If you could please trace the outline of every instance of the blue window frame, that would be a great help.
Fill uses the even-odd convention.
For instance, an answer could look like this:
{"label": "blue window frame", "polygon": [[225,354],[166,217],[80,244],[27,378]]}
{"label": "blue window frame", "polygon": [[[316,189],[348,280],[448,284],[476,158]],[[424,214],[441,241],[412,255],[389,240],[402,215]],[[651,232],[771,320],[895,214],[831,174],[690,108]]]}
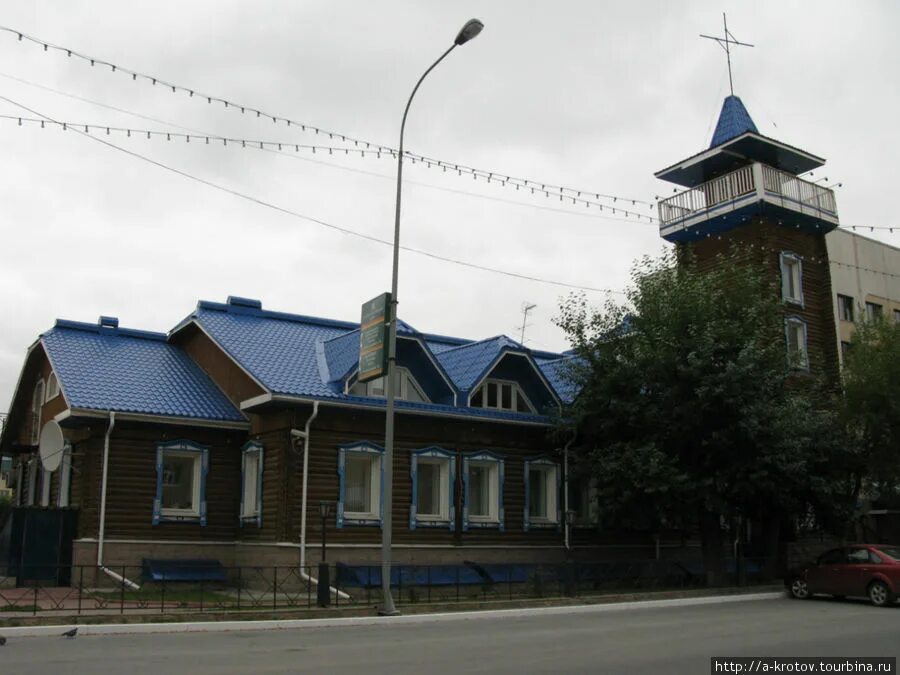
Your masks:
{"label": "blue window frame", "polygon": [[157,490],[153,505],[153,526],[167,521],[182,522],[196,522],[204,527],[207,523],[206,485],[209,466],[209,447],[187,440],[177,440],[156,445]]}
{"label": "blue window frame", "polygon": [[241,495],[240,512],[240,525],[256,523],[257,527],[261,527],[262,521],[262,499],[264,460],[263,445],[256,441],[250,441],[242,447]]}
{"label": "blue window frame", "polygon": [[561,529],[561,522],[559,505],[561,478],[559,464],[547,457],[542,456],[531,459],[524,462],[525,503],[523,519],[525,532],[531,529]]}
{"label": "blue window frame", "polygon": [[342,528],[349,525],[370,526],[381,526],[383,518],[383,482],[384,474],[383,457],[384,451],[382,447],[367,441],[363,441],[339,446],[338,459],[339,491],[339,500],[337,505],[336,528]]}
{"label": "blue window frame", "polygon": [[409,526],[412,531],[418,527],[441,527],[455,530],[455,485],[456,481],[455,456],[451,452],[439,447],[433,446],[411,452],[410,471],[412,483],[412,494],[409,521]]}
{"label": "blue window frame", "polygon": [[463,509],[463,531],[481,528],[493,528],[505,531],[505,515],[503,503],[503,491],[505,467],[504,459],[495,453],[484,450],[465,454],[462,461],[463,491],[464,504]]}

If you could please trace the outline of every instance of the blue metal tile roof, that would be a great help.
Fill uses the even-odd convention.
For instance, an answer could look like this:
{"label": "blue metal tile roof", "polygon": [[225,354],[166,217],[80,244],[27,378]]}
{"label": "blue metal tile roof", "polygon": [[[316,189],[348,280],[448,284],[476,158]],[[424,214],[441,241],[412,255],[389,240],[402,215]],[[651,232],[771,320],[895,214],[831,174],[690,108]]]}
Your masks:
{"label": "blue metal tile roof", "polygon": [[571,404],[574,400],[578,392],[578,388],[573,382],[570,376],[569,370],[574,365],[574,357],[570,356],[566,356],[559,358],[546,360],[540,359],[536,360],[541,371],[559,396],[561,401],[566,404]]}
{"label": "blue metal tile roof", "polygon": [[711,141],[710,148],[720,145],[748,131],[758,133],[757,128],[739,97],[731,95],[724,100],[716,128]]}
{"label": "blue metal tile roof", "polygon": [[[201,301],[191,317],[239,364],[273,394],[319,399],[337,399],[375,407],[384,407],[383,399],[344,395],[341,380],[352,371],[357,359],[358,341],[358,324],[268,311],[243,304],[239,306]],[[420,333],[401,321],[397,332],[420,338],[458,389],[469,389],[503,351],[529,352],[522,345],[503,335],[477,342]],[[398,401],[397,407],[487,418],[546,422],[546,417],[437,404],[420,404]],[[559,356],[549,353],[540,353],[544,357]],[[183,321],[175,331],[187,323]]]}
{"label": "blue metal tile roof", "polygon": [[168,343],[164,334],[122,329],[109,319],[102,325],[80,323],[60,320],[52,329],[41,336],[41,342],[50,360],[69,405],[76,408],[181,417],[208,420],[244,422],[245,418],[195,362],[180,348]]}
{"label": "blue metal tile roof", "polygon": [[461,391],[469,391],[492,362],[497,358],[504,349],[526,350],[518,343],[503,335],[491,338],[446,350],[437,355],[437,359],[445,369],[451,379]]}

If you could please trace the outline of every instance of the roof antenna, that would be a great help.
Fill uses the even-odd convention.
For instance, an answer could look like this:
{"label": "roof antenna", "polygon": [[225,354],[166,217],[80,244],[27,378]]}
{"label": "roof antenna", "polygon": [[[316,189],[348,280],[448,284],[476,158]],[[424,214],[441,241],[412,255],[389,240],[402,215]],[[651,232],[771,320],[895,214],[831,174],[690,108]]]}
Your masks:
{"label": "roof antenna", "polygon": [[528,313],[538,305],[525,301],[522,305],[523,318],[521,328],[521,332],[520,343],[524,346],[525,332],[526,328],[532,324],[527,324]]}
{"label": "roof antenna", "polygon": [[730,45],[736,45],[741,46],[754,47],[754,45],[738,41],[728,30],[727,25],[727,19],[725,13],[723,13],[724,34],[724,38],[700,34],[700,37],[716,41],[726,52],[728,68],[730,90],[732,96],[734,95],[732,71],[730,56]]}

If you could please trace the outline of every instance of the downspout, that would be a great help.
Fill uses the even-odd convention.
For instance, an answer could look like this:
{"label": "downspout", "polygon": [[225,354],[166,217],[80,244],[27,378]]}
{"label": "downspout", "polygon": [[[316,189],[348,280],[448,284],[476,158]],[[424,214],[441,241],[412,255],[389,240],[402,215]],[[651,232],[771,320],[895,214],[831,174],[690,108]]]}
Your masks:
{"label": "downspout", "polygon": [[[319,401],[315,400],[313,404],[313,410],[311,416],[307,419],[303,431],[292,428],[290,432],[292,446],[297,439],[303,438],[303,471],[301,505],[300,561],[299,572],[302,579],[308,583],[318,584],[318,580],[307,573],[305,563],[307,513],[308,491],[308,467],[310,430],[312,422],[317,418],[319,407]],[[333,587],[329,587],[332,593],[343,599],[350,599],[349,595]]]}
{"label": "downspout", "polygon": [[105,535],[105,527],[106,505],[108,478],[108,467],[110,438],[115,426],[115,412],[109,411],[109,424],[105,435],[102,471],[101,496],[97,554],[97,565],[100,570],[117,582],[126,586],[133,590],[139,590],[140,586],[107,568],[103,564],[103,559]]}
{"label": "downspout", "polygon": [[569,464],[568,460],[569,456],[569,449],[576,439],[577,434],[573,434],[572,438],[566,442],[563,449],[564,469],[564,499],[563,520],[565,528],[564,531],[564,544],[567,556],[571,553],[570,543],[570,526],[568,517],[569,505]]}

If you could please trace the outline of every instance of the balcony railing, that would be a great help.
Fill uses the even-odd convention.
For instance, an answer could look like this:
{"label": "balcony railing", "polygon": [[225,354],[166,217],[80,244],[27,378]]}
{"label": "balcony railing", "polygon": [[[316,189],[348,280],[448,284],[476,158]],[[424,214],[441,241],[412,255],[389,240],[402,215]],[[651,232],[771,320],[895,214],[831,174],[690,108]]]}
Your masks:
{"label": "balcony railing", "polygon": [[760,201],[767,199],[798,211],[806,212],[811,209],[837,218],[836,205],[833,190],[801,179],[791,174],[763,164],[753,163],[659,202],[659,215],[662,227],[692,218],[734,203],[756,193]]}

